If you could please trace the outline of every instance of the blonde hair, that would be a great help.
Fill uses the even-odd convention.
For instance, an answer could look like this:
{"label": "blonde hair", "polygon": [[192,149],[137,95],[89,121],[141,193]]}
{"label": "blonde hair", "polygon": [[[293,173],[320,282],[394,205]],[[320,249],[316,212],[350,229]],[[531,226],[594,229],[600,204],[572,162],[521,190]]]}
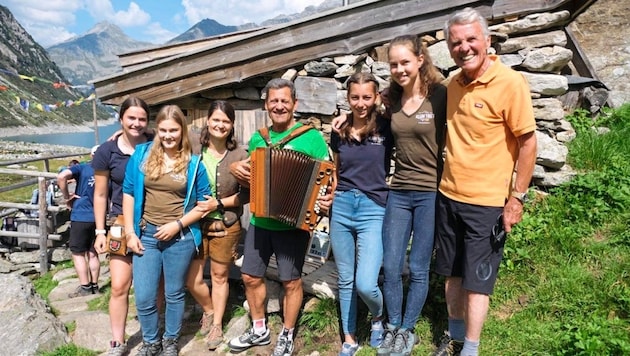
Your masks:
{"label": "blonde hair", "polygon": [[[156,124],[158,127],[160,123],[166,120],[174,120],[181,128],[181,140],[175,158],[176,162],[172,172],[186,174],[188,165],[190,161],[192,149],[189,140],[186,119],[180,108],[176,105],[165,105],[159,111],[156,118]],[[154,137],[154,142],[150,150],[146,161],[143,168],[145,174],[149,179],[154,180],[158,179],[161,175],[165,174],[164,151],[159,134]]]}

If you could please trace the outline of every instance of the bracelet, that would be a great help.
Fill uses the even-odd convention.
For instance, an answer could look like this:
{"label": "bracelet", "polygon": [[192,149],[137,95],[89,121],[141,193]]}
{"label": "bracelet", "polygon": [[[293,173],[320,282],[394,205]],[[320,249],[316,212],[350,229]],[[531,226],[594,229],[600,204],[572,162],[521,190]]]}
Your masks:
{"label": "bracelet", "polygon": [[95,229],[95,235],[106,235],[107,231],[104,229]]}
{"label": "bracelet", "polygon": [[183,231],[184,227],[184,226],[181,220],[177,219],[179,220],[176,221],[179,227],[180,231]]}

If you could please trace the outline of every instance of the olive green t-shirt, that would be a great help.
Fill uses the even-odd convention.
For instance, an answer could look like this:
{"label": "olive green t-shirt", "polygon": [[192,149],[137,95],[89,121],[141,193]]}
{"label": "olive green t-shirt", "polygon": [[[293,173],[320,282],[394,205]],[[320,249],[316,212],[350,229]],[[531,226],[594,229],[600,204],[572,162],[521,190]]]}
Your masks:
{"label": "olive green t-shirt", "polygon": [[157,226],[173,221],[182,217],[184,209],[183,205],[185,200],[187,184],[187,178],[185,172],[181,173],[171,173],[162,174],[157,180],[153,180],[145,176],[145,200],[143,218],[148,222]]}

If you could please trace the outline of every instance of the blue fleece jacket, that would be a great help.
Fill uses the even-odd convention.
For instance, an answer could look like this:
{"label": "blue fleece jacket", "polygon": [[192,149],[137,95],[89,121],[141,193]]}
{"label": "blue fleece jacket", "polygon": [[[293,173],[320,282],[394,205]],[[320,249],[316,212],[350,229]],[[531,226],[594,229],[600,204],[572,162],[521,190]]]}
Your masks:
{"label": "blue fleece jacket", "polygon": [[[123,187],[123,193],[128,194],[134,197],[134,229],[137,236],[141,236],[140,223],[144,209],[144,196],[145,198],[144,183],[145,175],[141,168],[144,162],[153,142],[148,142],[136,146],[135,151],[127,163]],[[187,174],[187,192],[184,203],[184,213],[187,213],[195,207],[197,201],[205,201],[204,195],[212,195],[209,181],[206,170],[204,166],[197,155],[192,155],[189,164]],[[187,227],[192,233],[197,246],[201,245],[201,232],[199,223],[195,222]]]}

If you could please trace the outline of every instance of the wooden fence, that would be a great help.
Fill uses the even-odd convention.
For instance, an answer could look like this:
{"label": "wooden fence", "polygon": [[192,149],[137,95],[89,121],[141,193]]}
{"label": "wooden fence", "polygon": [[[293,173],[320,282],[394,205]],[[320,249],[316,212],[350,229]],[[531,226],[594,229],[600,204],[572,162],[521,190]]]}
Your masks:
{"label": "wooden fence", "polygon": [[[0,192],[5,192],[32,185],[37,183],[38,195],[38,204],[29,204],[0,201],[0,209],[7,209],[0,216],[3,217],[13,214],[19,210],[38,211],[38,233],[0,230],[0,237],[11,237],[19,239],[38,239],[39,245],[39,251],[40,273],[46,273],[49,267],[48,260],[48,240],[61,241],[61,235],[48,232],[48,225],[56,226],[54,223],[56,215],[68,209],[64,206],[50,206],[46,198],[47,188],[46,179],[56,179],[57,175],[56,173],[49,172],[50,168],[49,161],[52,159],[57,159],[83,155],[82,154],[63,154],[44,157],[4,162],[0,162],[0,167],[31,162],[44,161],[44,168],[46,171],[39,171],[16,169],[0,168],[0,174],[16,175],[23,177],[33,177],[11,185],[0,188]],[[90,154],[87,151],[84,155]]]}

